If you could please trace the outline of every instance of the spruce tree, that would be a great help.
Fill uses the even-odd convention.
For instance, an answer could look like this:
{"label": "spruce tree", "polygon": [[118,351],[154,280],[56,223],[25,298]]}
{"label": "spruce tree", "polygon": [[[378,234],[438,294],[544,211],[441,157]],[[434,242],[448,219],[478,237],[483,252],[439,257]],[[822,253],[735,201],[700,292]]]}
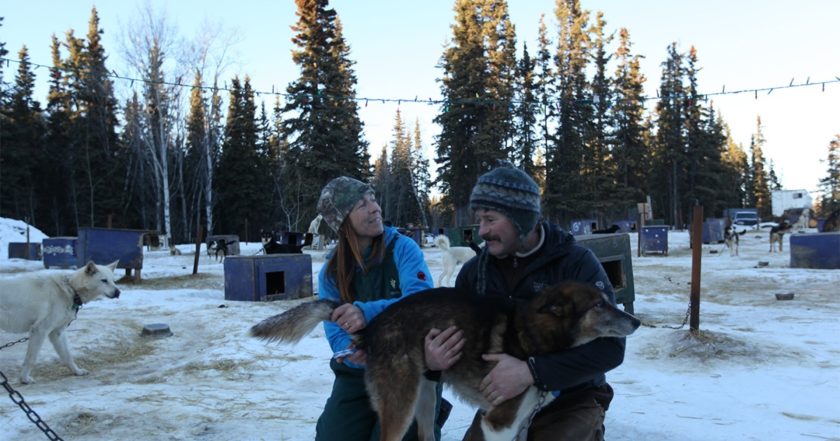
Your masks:
{"label": "spruce tree", "polygon": [[590,38],[590,56],[592,61],[593,75],[590,86],[592,99],[592,103],[588,113],[592,115],[590,119],[584,120],[585,138],[582,151],[581,181],[583,193],[579,195],[580,204],[578,208],[602,223],[620,213],[618,209],[620,202],[616,199],[615,170],[610,151],[612,119],[608,111],[613,105],[612,81],[608,76],[606,70],[611,57],[607,54],[606,47],[611,41],[613,37],[605,35],[605,22],[602,12],[598,12],[592,25],[588,31]]}
{"label": "spruce tree", "polygon": [[685,91],[683,83],[684,73],[683,55],[677,51],[676,43],[672,43],[668,48],[668,58],[662,64],[662,73],[659,91],[659,98],[655,111],[657,128],[655,138],[650,177],[650,185],[655,215],[664,215],[668,224],[682,227],[686,221],[680,203],[684,189],[685,165],[685,143],[683,128]]}
{"label": "spruce tree", "polygon": [[417,225],[421,223],[422,214],[419,209],[420,205],[414,183],[413,171],[415,167],[412,151],[412,142],[398,109],[396,113],[391,144],[390,180],[388,205],[389,211],[383,214],[399,226]]}
{"label": "spruce tree", "polygon": [[74,152],[72,139],[75,132],[72,129],[72,96],[68,88],[68,79],[64,75],[65,65],[60,52],[61,44],[54,33],[51,37],[51,55],[52,65],[49,70],[49,85],[46,108],[45,156],[49,158],[63,158],[63,161],[55,161],[53,172],[43,176],[43,184],[50,189],[63,188],[63,191],[50,191],[42,196],[47,200],[42,204],[47,213],[46,218],[42,217],[41,230],[51,236],[69,235],[76,231],[70,195],[74,194],[75,183],[73,179]]}
{"label": "spruce tree", "polygon": [[289,142],[291,166],[301,170],[293,179],[298,179],[301,187],[298,209],[306,223],[315,216],[315,207],[322,187],[331,179],[344,174],[366,181],[371,174],[366,142],[362,136],[363,124],[359,118],[355,92],[356,80],[349,54],[350,49],[345,40],[336,12],[328,6],[328,0],[296,0],[298,21],[292,28],[295,34],[292,40],[296,47],[291,56],[300,69],[300,77],[287,86],[287,102],[282,112],[292,115],[284,122],[284,135]]}
{"label": "spruce tree", "polygon": [[744,170],[748,169],[748,162],[746,154],[742,148],[732,140],[729,129],[719,117],[717,125],[721,127],[723,135],[725,139],[721,156],[722,168],[721,186],[719,190],[719,197],[722,208],[737,208],[746,206],[745,180]]}
{"label": "spruce tree", "polygon": [[476,99],[484,90],[483,80],[486,63],[476,9],[471,0],[455,0],[455,22],[452,26],[452,39],[442,56],[440,65],[443,71],[441,82],[441,94],[445,102],[434,120],[441,128],[436,147],[436,161],[438,165],[438,177],[436,181],[443,195],[442,203],[456,216],[448,224],[467,224],[469,219],[467,210],[469,191],[483,169],[480,165],[482,160],[487,161],[491,158],[479,158],[474,134],[485,117]]}
{"label": "spruce tree", "polygon": [[724,140],[716,125],[715,113],[713,108],[705,109],[701,103],[702,99],[698,92],[696,75],[698,71],[696,49],[692,47],[686,57],[685,77],[687,82],[686,99],[684,103],[686,143],[686,169],[687,173],[684,193],[682,203],[682,212],[691,214],[692,206],[696,203],[703,205],[706,213],[720,213],[724,207],[719,205],[718,194],[721,182],[721,161],[720,157]]}
{"label": "spruce tree", "polygon": [[513,156],[517,165],[533,177],[537,172],[534,163],[534,158],[538,145],[537,136],[535,132],[537,123],[537,111],[538,105],[535,90],[536,86],[535,69],[535,61],[531,58],[526,44],[524,44],[522,57],[519,62],[517,69],[517,83],[514,124],[515,128],[513,145],[514,149]]}
{"label": "spruce tree", "polygon": [[770,160],[768,166],[768,171],[767,175],[768,179],[768,185],[772,195],[772,191],[781,190],[782,188],[780,179],[776,173],[774,164],[773,160]]}
{"label": "spruce tree", "polygon": [[592,115],[590,86],[586,78],[586,70],[589,63],[587,26],[588,22],[588,12],[581,10],[579,0],[559,0],[555,12],[559,25],[555,58],[556,86],[557,90],[555,104],[557,108],[556,131],[553,143],[546,152],[546,168],[545,209],[549,216],[556,221],[565,221],[585,214],[583,207],[585,200],[583,183],[579,177],[583,167],[584,146],[587,141],[588,125],[592,120]]}
{"label": "spruce tree", "polygon": [[757,117],[756,126],[756,131],[752,137],[750,150],[751,156],[752,186],[754,206],[758,211],[759,218],[769,218],[772,214],[770,191],[768,184],[767,174],[765,168],[765,162],[763,148],[766,141],[763,134],[762,126],[760,117]]}
{"label": "spruce tree", "polygon": [[392,183],[391,171],[391,167],[387,145],[383,145],[379,156],[374,163],[374,174],[372,179],[372,183],[376,191],[376,197],[383,213],[383,220],[392,222],[388,215],[394,211],[395,200],[392,196],[392,191],[394,187]]}
{"label": "spruce tree", "polygon": [[154,229],[157,225],[156,204],[158,200],[153,173],[150,169],[151,163],[147,160],[146,133],[146,117],[143,104],[138,93],[134,91],[131,97],[127,99],[123,107],[123,126],[120,135],[122,144],[130,156],[124,189],[128,197],[126,204],[127,209],[126,216],[133,220],[133,225],[143,229]]}
{"label": "spruce tree", "polygon": [[644,86],[645,78],[640,69],[640,56],[633,54],[629,31],[623,27],[619,32],[619,46],[615,54],[617,67],[614,76],[614,102],[610,110],[614,129],[612,139],[612,156],[615,163],[616,181],[619,187],[617,193],[620,199],[629,202],[642,202],[647,194],[646,177],[648,173],[649,151],[644,139],[648,129],[644,122]]}
{"label": "spruce tree", "polygon": [[35,76],[30,63],[27,46],[23,46],[18,53],[18,69],[8,98],[8,102],[0,116],[3,120],[0,132],[0,143],[3,147],[0,153],[0,186],[3,190],[0,194],[0,214],[19,219],[26,219],[33,224],[39,221],[36,217],[41,178],[39,177],[51,167],[46,167],[42,149],[43,143],[44,123],[40,103],[33,98]]}
{"label": "spruce tree", "polygon": [[426,228],[430,227],[429,220],[430,212],[429,214],[431,178],[429,171],[429,161],[425,157],[423,153],[423,146],[420,127],[419,118],[416,118],[413,135],[412,166],[410,170],[412,174],[414,192],[418,200],[418,210],[421,216],[420,225]]}
{"label": "spruce tree", "polygon": [[452,26],[452,39],[442,55],[440,65],[443,70],[440,89],[445,102],[434,121],[442,127],[437,140],[436,153],[439,174],[437,181],[444,195],[444,203],[450,206],[455,216],[452,222],[460,225],[472,222],[468,207],[469,192],[479,175],[496,165],[496,160],[510,157],[511,118],[515,71],[515,31],[508,17],[506,2],[497,0],[455,0],[455,22]]}
{"label": "spruce tree", "polygon": [[209,148],[208,125],[206,113],[208,104],[202,85],[202,76],[200,71],[196,70],[190,93],[190,101],[186,124],[185,181],[191,207],[198,226],[206,227],[207,223],[202,208],[207,200],[205,192],[208,177],[206,162],[209,157],[206,150]]}
{"label": "spruce tree", "polygon": [[826,174],[819,182],[819,187],[822,192],[821,202],[819,206],[819,215],[826,217],[835,210],[840,209],[840,135],[836,135],[828,144],[826,162]]}
{"label": "spruce tree", "polygon": [[[0,63],[0,108],[4,108],[6,105],[6,84],[4,76],[4,71],[5,63]],[[0,58],[5,58],[8,53],[5,47],[6,42],[0,41]],[[5,17],[0,17],[0,27],[2,27],[2,23]]]}
{"label": "spruce tree", "polygon": [[237,76],[232,81],[222,152],[215,175],[215,192],[218,196],[215,217],[218,221],[217,233],[223,231],[228,234],[239,234],[240,240],[248,241],[257,237],[259,229],[274,228],[270,217],[273,191],[270,166],[264,149],[260,147],[254,93],[250,85],[250,79],[246,76],[242,83]]}
{"label": "spruce tree", "polygon": [[[555,90],[555,76],[553,70],[551,48],[552,42],[548,36],[544,14],[540,14],[538,29],[538,51],[534,61],[536,82],[535,87],[535,99],[538,103],[537,114],[538,135],[543,159],[550,146],[554,144],[554,134],[549,122],[556,117],[556,107],[553,101]],[[536,172],[544,176],[545,171],[544,167]]]}
{"label": "spruce tree", "polygon": [[[98,13],[95,7],[91,10],[86,39],[79,59],[73,61],[82,64],[77,66],[79,77],[75,94],[79,104],[77,109],[82,137],[79,145],[82,176],[78,183],[81,189],[79,202],[82,207],[86,207],[82,218],[88,226],[106,226],[113,216],[120,213],[124,197],[121,191],[125,174],[125,152],[121,149],[116,132],[118,123],[117,108],[110,71],[106,65],[107,56],[101,42],[101,35],[105,32],[100,28]],[[116,223],[111,226],[127,226],[124,219],[115,219]],[[80,43],[74,40],[72,44]]]}

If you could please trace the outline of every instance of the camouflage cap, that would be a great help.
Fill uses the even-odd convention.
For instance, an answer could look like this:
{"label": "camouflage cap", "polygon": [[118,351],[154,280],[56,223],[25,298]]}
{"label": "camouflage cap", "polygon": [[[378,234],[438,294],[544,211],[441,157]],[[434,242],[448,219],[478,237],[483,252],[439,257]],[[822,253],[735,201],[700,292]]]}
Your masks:
{"label": "camouflage cap", "polygon": [[337,232],[346,216],[350,213],[357,202],[363,198],[366,194],[374,192],[372,186],[350,177],[342,176],[329,181],[322,190],[317,206],[317,211],[334,231]]}

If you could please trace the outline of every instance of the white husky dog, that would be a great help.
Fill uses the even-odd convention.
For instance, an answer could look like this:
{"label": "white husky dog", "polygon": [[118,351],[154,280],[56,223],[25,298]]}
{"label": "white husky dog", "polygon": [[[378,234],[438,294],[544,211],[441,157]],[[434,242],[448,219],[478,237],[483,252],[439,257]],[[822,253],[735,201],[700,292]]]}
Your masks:
{"label": "white husky dog", "polygon": [[22,383],[32,383],[33,379],[30,374],[44,340],[48,337],[60,358],[76,375],[87,375],[87,371],[77,367],[69,350],[64,331],[72,320],[76,318],[77,312],[82,305],[99,297],[117,298],[121,291],[115,286],[113,270],[117,267],[118,260],[107,266],[97,265],[91,261],[83,267],[71,273],[57,272],[50,274],[43,273],[19,276],[0,280],[0,329],[15,333],[29,333],[29,344],[22,367],[20,378]]}
{"label": "white husky dog", "polygon": [[437,281],[437,286],[449,286],[449,281],[457,265],[467,261],[477,254],[475,251],[469,247],[458,246],[454,247],[450,246],[450,241],[446,235],[440,234],[434,238],[435,245],[443,251],[443,271]]}

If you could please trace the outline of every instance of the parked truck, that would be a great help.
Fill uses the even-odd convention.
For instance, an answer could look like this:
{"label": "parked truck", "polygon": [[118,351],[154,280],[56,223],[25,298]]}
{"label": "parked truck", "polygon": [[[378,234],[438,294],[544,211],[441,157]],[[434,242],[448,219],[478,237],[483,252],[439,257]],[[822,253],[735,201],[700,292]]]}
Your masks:
{"label": "parked truck", "polygon": [[729,217],[731,220],[732,224],[738,227],[738,231],[740,232],[749,228],[757,228],[760,221],[757,210],[756,208],[729,208],[724,210],[724,218]]}

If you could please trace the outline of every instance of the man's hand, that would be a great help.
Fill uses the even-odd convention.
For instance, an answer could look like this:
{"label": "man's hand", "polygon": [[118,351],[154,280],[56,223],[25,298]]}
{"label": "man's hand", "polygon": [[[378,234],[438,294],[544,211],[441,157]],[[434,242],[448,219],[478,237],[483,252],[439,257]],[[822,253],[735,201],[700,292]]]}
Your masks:
{"label": "man's hand", "polygon": [[335,322],[348,333],[355,333],[365,328],[366,322],[364,315],[360,309],[351,303],[346,303],[337,307],[333,312],[330,320]]}
{"label": "man's hand", "polygon": [[451,326],[443,331],[433,328],[429,332],[425,338],[425,357],[427,370],[440,371],[445,370],[453,365],[460,359],[465,342],[463,330],[459,330],[456,326]]}
{"label": "man's hand", "polygon": [[497,406],[503,402],[520,394],[533,384],[534,379],[528,367],[527,362],[506,354],[485,354],[481,356],[485,361],[498,363],[482,381],[480,385],[480,390],[485,397],[493,406]]}

